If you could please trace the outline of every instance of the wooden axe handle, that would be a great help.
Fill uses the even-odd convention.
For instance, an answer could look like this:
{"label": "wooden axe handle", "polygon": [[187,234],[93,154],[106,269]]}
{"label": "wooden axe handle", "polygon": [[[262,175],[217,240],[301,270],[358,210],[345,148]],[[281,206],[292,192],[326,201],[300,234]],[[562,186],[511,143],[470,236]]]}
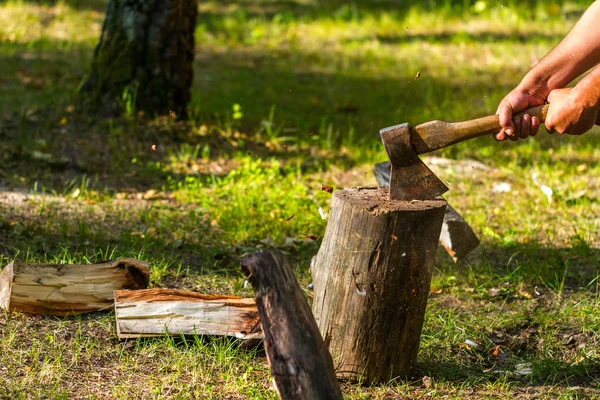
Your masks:
{"label": "wooden axe handle", "polygon": [[[433,121],[422,124],[414,128],[418,134],[411,137],[413,146],[418,154],[426,153],[469,139],[498,132],[501,128],[498,115],[491,115],[481,118],[468,121],[454,123],[450,123],[442,121]],[[545,120],[550,104],[545,104],[527,109],[513,115],[513,118],[528,114],[537,117],[542,124]]]}

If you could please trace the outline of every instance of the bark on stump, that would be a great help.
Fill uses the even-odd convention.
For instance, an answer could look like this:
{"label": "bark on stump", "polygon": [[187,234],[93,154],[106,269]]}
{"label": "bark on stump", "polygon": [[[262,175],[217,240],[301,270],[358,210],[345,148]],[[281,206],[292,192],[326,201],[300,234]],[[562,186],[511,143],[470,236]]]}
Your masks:
{"label": "bark on stump", "polygon": [[95,51],[90,75],[82,89],[89,95],[93,104],[102,104],[113,106],[120,101],[126,106],[150,113],[168,115],[171,110],[179,117],[186,118],[186,106],[190,99],[190,88],[193,76],[194,40],[194,33],[197,11],[197,2],[184,0],[110,0],[108,6],[100,40]]}
{"label": "bark on stump", "polygon": [[393,378],[409,376],[416,360],[438,242],[446,205],[443,199],[420,201],[390,201],[388,188],[367,187],[335,191],[333,197],[329,219],[321,247],[310,266],[314,282],[313,311],[321,333],[331,352],[338,377],[351,380],[360,380],[366,384],[386,382]]}
{"label": "bark on stump", "polygon": [[265,349],[275,385],[280,398],[285,399],[325,400],[343,398],[333,367],[332,359],[322,339],[306,298],[287,259],[281,252],[267,250],[251,254],[241,260],[242,269],[255,290],[255,299],[258,309],[263,332]]}

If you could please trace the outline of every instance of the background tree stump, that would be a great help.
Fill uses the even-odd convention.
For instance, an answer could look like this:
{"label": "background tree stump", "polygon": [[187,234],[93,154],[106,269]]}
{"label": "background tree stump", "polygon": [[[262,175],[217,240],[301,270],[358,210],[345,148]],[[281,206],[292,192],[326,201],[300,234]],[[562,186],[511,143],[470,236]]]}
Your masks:
{"label": "background tree stump", "polygon": [[437,246],[446,206],[445,199],[421,201],[390,201],[388,189],[378,187],[337,190],[333,196],[329,220],[321,247],[311,266],[314,283],[313,311],[321,333],[331,352],[338,377],[353,380],[362,380],[367,384],[385,382],[397,377],[408,377],[416,361]]}
{"label": "background tree stump", "polygon": [[131,110],[142,110],[151,114],[168,114],[172,110],[179,117],[187,117],[186,106],[190,99],[190,88],[193,76],[194,38],[197,10],[197,2],[182,0],[111,0],[108,6],[100,40],[95,51],[90,75],[83,87],[83,92],[88,94],[93,104],[113,105],[120,103]]}

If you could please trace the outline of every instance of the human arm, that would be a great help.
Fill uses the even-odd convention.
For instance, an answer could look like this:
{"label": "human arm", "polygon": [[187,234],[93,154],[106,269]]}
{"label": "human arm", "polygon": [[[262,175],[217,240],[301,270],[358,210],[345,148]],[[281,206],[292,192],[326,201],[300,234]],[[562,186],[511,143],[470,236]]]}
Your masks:
{"label": "human arm", "polygon": [[[500,103],[497,113],[503,128],[496,136],[497,140],[525,138],[530,135],[535,135],[539,128],[540,123],[538,119],[527,115],[512,121],[512,114],[529,107],[543,104],[553,90],[565,87],[571,81],[597,64],[600,60],[600,1],[595,1],[588,9],[566,37],[534,67],[528,72],[519,85],[506,96]],[[590,88],[586,85],[581,88],[583,93]],[[553,110],[549,112],[551,122]]]}

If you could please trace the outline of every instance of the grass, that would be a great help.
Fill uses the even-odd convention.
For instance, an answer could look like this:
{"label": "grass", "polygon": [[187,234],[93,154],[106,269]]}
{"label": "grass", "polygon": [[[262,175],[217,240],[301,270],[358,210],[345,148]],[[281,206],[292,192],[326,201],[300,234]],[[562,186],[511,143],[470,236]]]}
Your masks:
{"label": "grass", "polygon": [[[320,245],[308,235],[322,236],[326,224],[317,209],[328,211],[330,195],[320,190],[322,182],[337,188],[373,184],[372,165],[387,158],[376,135],[379,128],[406,121],[416,124],[433,119],[462,120],[494,113],[498,102],[531,66],[561,39],[585,7],[585,2],[427,2],[251,1],[202,2],[199,9],[194,86],[190,122],[140,116],[132,107],[120,118],[82,115],[73,107],[78,86],[86,75],[101,27],[106,1],[4,2],[0,5],[0,88],[0,261],[94,262],[124,255],[149,260],[153,286],[252,296],[238,267],[240,255],[263,247],[276,247],[288,253],[303,286],[311,281],[307,266]],[[413,380],[372,387],[344,384],[347,398],[598,398],[600,394],[600,311],[599,307],[600,255],[600,138],[596,130],[579,138],[544,135],[520,143],[497,143],[485,137],[439,151],[426,161],[449,186],[448,201],[464,215],[483,243],[464,263],[455,264],[439,250],[421,346],[418,372]],[[0,314],[0,398],[275,398],[264,356],[225,341],[184,338],[118,342],[110,313],[67,319]],[[554,189],[551,200],[539,189],[542,184]],[[466,339],[482,344],[482,351],[463,344]],[[497,191],[500,183],[509,184],[510,192]]]}

